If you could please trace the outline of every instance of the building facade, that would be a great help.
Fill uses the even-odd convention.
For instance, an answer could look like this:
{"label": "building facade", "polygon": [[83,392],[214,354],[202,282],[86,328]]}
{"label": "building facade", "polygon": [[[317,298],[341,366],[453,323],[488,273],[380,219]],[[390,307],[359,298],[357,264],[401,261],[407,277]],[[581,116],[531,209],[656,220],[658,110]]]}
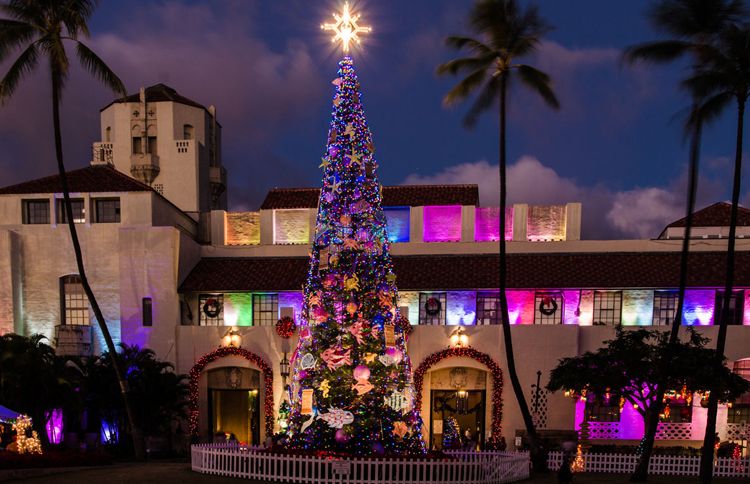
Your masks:
{"label": "building facade", "polygon": [[[257,212],[226,212],[226,173],[220,162],[220,130],[214,111],[179,95],[167,86],[157,85],[106,106],[101,113],[102,141],[95,143],[92,166],[69,173],[74,212],[90,281],[115,340],[148,347],[192,377],[190,426],[197,438],[208,439],[216,432],[232,432],[245,442],[258,443],[279,427],[276,416],[284,391],[283,364],[296,346],[296,336],[283,340],[273,328],[280,317],[289,316],[302,325],[302,288],[307,274],[309,245],[313,238],[319,189],[273,189]],[[547,206],[516,204],[508,209],[506,227],[499,228],[497,207],[481,207],[476,185],[383,187],[383,199],[402,312],[414,327],[408,345],[428,443],[441,446],[443,421],[452,416],[481,441],[500,431],[512,448],[523,425],[511,388],[503,383],[507,368],[498,310],[499,238],[506,238],[509,312],[519,375],[539,428],[548,435],[570,435],[586,417],[594,441],[640,441],[643,424],[635,410],[618,402],[605,405],[577,401],[544,390],[550,370],[563,358],[594,350],[614,335],[615,327],[668,326],[675,314],[680,246],[685,222],[675,221],[653,240],[580,240],[581,204]],[[60,179],[52,176],[0,189],[0,285],[7,297],[0,306],[0,333],[45,334],[63,353],[84,355],[102,351],[101,339],[77,277],[68,231],[60,208]],[[683,323],[714,339],[722,294],[729,205],[716,204],[697,212]],[[750,379],[750,210],[741,209],[735,288],[730,300],[731,312],[726,354],[734,369]],[[658,435],[662,444],[696,445],[702,440],[706,414],[699,397],[674,391]],[[722,438],[746,442],[750,434],[750,396],[720,407],[718,430]],[[470,350],[452,350],[460,327]],[[241,340],[240,347],[220,348],[228,336]]]}

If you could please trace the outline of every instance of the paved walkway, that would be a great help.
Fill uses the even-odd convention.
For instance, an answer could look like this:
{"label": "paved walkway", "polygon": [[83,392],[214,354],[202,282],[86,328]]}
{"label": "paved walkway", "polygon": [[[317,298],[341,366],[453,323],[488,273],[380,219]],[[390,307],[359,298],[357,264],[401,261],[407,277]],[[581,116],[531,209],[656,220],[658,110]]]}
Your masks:
{"label": "paved walkway", "polygon": [[[151,463],[147,464],[135,464],[117,465],[64,472],[57,474],[24,479],[23,482],[28,482],[34,484],[48,483],[53,484],[118,484],[122,483],[132,484],[139,483],[168,484],[172,483],[185,484],[199,483],[204,484],[226,484],[231,483],[254,484],[260,484],[260,481],[254,481],[203,475],[191,471],[189,465],[185,463]],[[628,476],[622,475],[613,475],[592,474],[588,475],[575,475],[574,484],[585,484],[628,483]],[[651,477],[648,482],[652,484],[683,483],[698,483],[697,478],[665,477]],[[526,483],[557,484],[556,474],[552,473],[545,476],[540,476]],[[742,480],[715,479],[713,484],[748,484]],[[21,482],[17,480],[8,482]]]}

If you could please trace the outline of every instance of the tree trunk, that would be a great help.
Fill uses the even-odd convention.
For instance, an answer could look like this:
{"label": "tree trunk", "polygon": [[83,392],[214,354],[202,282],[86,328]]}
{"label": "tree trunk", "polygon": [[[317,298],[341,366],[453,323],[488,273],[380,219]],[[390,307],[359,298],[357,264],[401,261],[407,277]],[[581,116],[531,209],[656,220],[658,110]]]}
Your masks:
{"label": "tree trunk", "polygon": [[543,472],[547,470],[546,454],[540,446],[530,411],[524,396],[515,365],[506,291],[506,249],[505,232],[507,191],[506,176],[506,118],[507,74],[502,74],[501,81],[500,104],[500,151],[499,158],[500,186],[500,199],[499,216],[500,220],[499,255],[500,260],[499,275],[499,294],[503,335],[509,378],[520,409],[531,445],[531,458],[534,472]]}
{"label": "tree trunk", "polygon": [[[678,341],[682,318],[687,280],[688,260],[698,179],[701,134],[702,130],[702,125],[699,120],[694,127],[691,137],[688,184],[685,224],[681,251],[678,293],[678,301],[670,333],[669,348],[673,347]],[[660,406],[666,391],[664,379],[656,382],[656,398],[655,403],[657,411],[650,412],[649,418],[645,420],[645,431],[642,451],[636,468],[630,480],[634,482],[643,482],[647,480],[649,463],[652,453],[659,421]],[[671,358],[669,351],[663,356],[667,361]]]}
{"label": "tree trunk", "polygon": [[75,255],[78,270],[82,285],[96,318],[99,327],[104,338],[120,389],[122,395],[131,433],[134,443],[135,459],[140,460],[145,460],[145,450],[141,433],[135,420],[129,399],[127,383],[122,374],[117,359],[117,352],[100,308],[87,279],[83,262],[82,253],[74,221],[66,172],[63,159],[62,140],[59,109],[61,84],[61,76],[59,71],[52,65],[52,74],[53,128],[54,126],[55,148],[58,167],[63,193],[65,212]]}
{"label": "tree trunk", "polygon": [[[716,347],[717,357],[717,365],[723,363],[727,332],[727,327],[729,323],[729,303],[732,295],[734,282],[736,231],[741,183],[742,153],[745,103],[745,98],[738,98],[738,115],[733,183],[732,199],[726,263],[726,276],[721,318],[718,331]],[[713,461],[717,419],[718,401],[718,394],[715,390],[711,392],[709,396],[707,421],[700,466],[700,481],[705,484],[711,483],[713,475]]]}

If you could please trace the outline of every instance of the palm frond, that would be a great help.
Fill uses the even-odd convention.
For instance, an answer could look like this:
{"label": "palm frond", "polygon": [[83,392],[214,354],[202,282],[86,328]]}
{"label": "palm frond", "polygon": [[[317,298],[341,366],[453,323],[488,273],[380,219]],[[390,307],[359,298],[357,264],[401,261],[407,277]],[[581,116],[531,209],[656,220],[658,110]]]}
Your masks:
{"label": "palm frond", "polygon": [[546,104],[556,110],[560,107],[559,102],[551,87],[551,81],[549,76],[545,73],[529,65],[518,65],[517,70],[520,78],[523,83],[532,90],[541,96],[544,100]]}
{"label": "palm frond", "polygon": [[478,57],[470,57],[454,59],[438,66],[437,73],[440,75],[449,74],[454,75],[460,72],[471,71],[475,71],[479,69],[490,69],[494,60],[496,57],[492,54],[487,54],[489,55]]}
{"label": "palm frond", "polygon": [[26,22],[8,19],[0,19],[0,62],[3,62],[10,53],[32,39],[37,31],[34,27]]}
{"label": "palm frond", "polygon": [[445,96],[443,101],[444,105],[449,106],[453,105],[465,99],[473,93],[482,83],[487,75],[488,71],[482,68],[475,71],[462,80],[449,91]]}
{"label": "palm frond", "polygon": [[730,105],[735,98],[734,93],[725,91],[717,94],[703,101],[695,108],[691,112],[685,126],[694,126],[697,121],[703,124],[709,124],[721,115],[724,110]]}
{"label": "palm frond", "polygon": [[666,40],[662,41],[647,42],[626,48],[623,54],[623,59],[630,63],[634,63],[640,61],[644,61],[656,63],[664,63],[673,61],[691,51],[695,45],[690,42],[679,40]]}
{"label": "palm frond", "polygon": [[492,54],[492,49],[484,43],[478,40],[469,37],[461,36],[448,36],[445,41],[447,45],[455,49],[460,50],[466,47],[468,47],[470,51],[482,56]]}
{"label": "palm frond", "polygon": [[84,44],[80,41],[76,43],[76,52],[79,60],[84,68],[93,76],[98,79],[106,86],[113,90],[116,94],[125,95],[127,94],[124,84],[120,79],[104,62],[100,57]]}
{"label": "palm frond", "polygon": [[39,51],[35,42],[23,51],[10,68],[0,82],[0,104],[5,104],[16,89],[20,80],[34,69],[38,62],[39,56]]}
{"label": "palm frond", "polygon": [[41,28],[44,24],[45,6],[42,2],[34,2],[22,0],[10,0],[6,3],[0,4],[0,11],[12,18],[21,21],[36,25]]}
{"label": "palm frond", "polygon": [[486,111],[491,109],[494,105],[500,94],[500,87],[499,76],[493,76],[485,85],[480,94],[474,102],[464,118],[464,125],[469,128],[475,126],[481,114]]}
{"label": "palm frond", "polygon": [[712,38],[726,26],[736,22],[740,22],[747,13],[743,0],[661,0],[660,2],[656,2],[649,12],[649,17],[652,23],[657,29],[675,37],[683,39]]}
{"label": "palm frond", "polygon": [[64,0],[60,7],[60,21],[64,24],[66,29],[71,37],[76,38],[81,32],[85,37],[89,37],[90,33],[87,24],[88,20],[93,13],[98,3],[96,0]]}

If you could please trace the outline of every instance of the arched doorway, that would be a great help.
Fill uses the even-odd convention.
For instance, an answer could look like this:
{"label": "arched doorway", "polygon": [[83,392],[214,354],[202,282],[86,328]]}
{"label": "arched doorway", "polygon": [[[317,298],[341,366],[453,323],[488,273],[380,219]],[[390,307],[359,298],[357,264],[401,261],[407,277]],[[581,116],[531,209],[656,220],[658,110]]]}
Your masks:
{"label": "arched doorway", "polygon": [[469,347],[461,347],[457,348],[447,348],[430,355],[421,362],[414,374],[414,382],[415,392],[414,407],[417,412],[422,412],[422,395],[425,375],[431,369],[447,358],[468,358],[481,364],[489,372],[492,386],[490,395],[486,397],[491,403],[491,414],[490,436],[487,440],[490,445],[495,445],[499,443],[502,433],[502,392],[503,382],[502,371],[498,364],[488,355]]}
{"label": "arched doorway", "polygon": [[[220,347],[200,358],[190,371],[190,408],[189,423],[191,435],[195,437],[207,434],[208,430],[201,431],[201,418],[200,403],[201,381],[203,376],[209,393],[206,397],[207,407],[206,416],[212,427],[217,424],[217,406],[245,406],[248,413],[247,418],[252,418],[253,397],[262,408],[266,436],[273,434],[274,419],[273,396],[273,373],[271,367],[258,355],[242,348],[230,347]],[[207,368],[210,364],[218,359],[231,356],[240,357],[256,366],[257,370],[239,368],[235,365],[219,368]],[[258,381],[258,385],[262,385],[262,392],[253,393],[253,372],[259,372],[262,376],[262,382]],[[263,437],[258,433],[252,443],[258,444]],[[247,433],[252,442],[252,428]],[[211,393],[210,383],[216,393]],[[262,395],[263,403],[258,402]],[[243,384],[243,376],[246,380]]]}

